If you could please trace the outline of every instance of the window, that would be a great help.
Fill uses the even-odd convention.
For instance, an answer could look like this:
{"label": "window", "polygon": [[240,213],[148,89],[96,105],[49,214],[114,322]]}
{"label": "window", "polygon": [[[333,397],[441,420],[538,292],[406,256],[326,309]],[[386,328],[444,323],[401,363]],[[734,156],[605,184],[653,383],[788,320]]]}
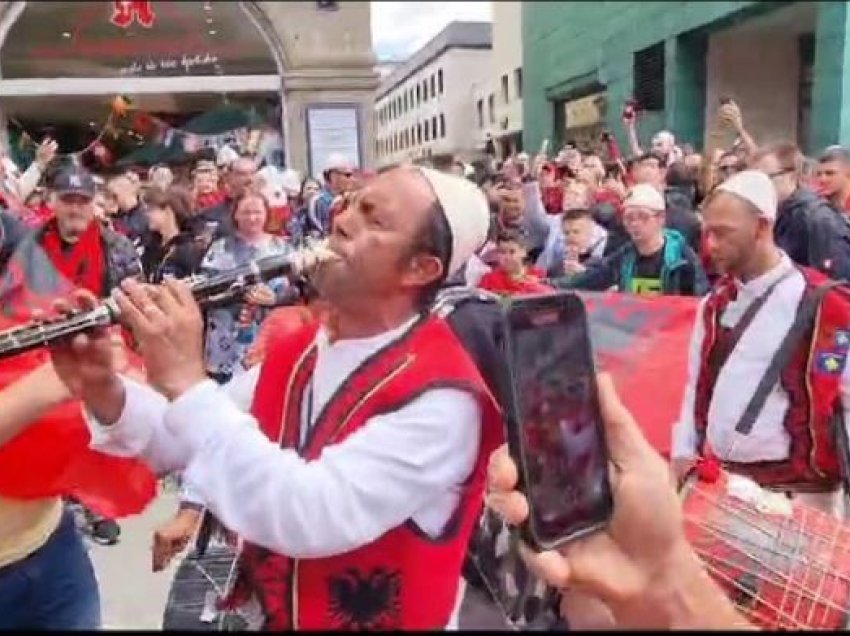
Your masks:
{"label": "window", "polygon": [[427,102],[429,98],[428,85],[428,83],[427,79],[423,79],[422,84],[423,102]]}
{"label": "window", "polygon": [[437,75],[437,81],[439,95],[444,93],[443,73],[442,69],[439,69]]}
{"label": "window", "polygon": [[484,127],[484,118],[483,99],[479,99],[476,104],[477,108],[478,127],[479,129]]}
{"label": "window", "polygon": [[416,140],[417,144],[421,144],[422,142],[422,127],[421,123],[417,124],[416,131]]}
{"label": "window", "polygon": [[416,104],[418,107],[421,103],[421,97],[422,99],[421,90],[421,85],[417,83],[416,88]]}
{"label": "window", "polygon": [[495,116],[495,97],[492,93],[488,97],[488,119],[490,124],[494,124],[496,119]]}
{"label": "window", "polygon": [[409,103],[408,94],[409,93],[405,92],[403,98],[403,104],[404,112],[407,113],[409,109]]}
{"label": "window", "polygon": [[522,68],[518,68],[514,70],[514,76],[515,94],[517,99],[522,99],[522,92],[523,88],[522,84],[523,78]]}
{"label": "window", "polygon": [[424,125],[424,141],[426,142],[430,141],[430,124],[429,120],[425,120]]}
{"label": "window", "polygon": [[430,79],[430,93],[432,98],[436,97],[437,94],[436,89],[436,76],[432,75]]}
{"label": "window", "polygon": [[440,138],[445,138],[446,134],[446,125],[445,118],[444,114],[439,114],[439,134]]}
{"label": "window", "polygon": [[634,81],[633,94],[635,99],[643,110],[650,111],[663,111],[665,99],[665,46],[663,41],[646,49],[634,53],[633,74]]}
{"label": "window", "polygon": [[436,140],[437,138],[438,140],[438,135],[437,116],[433,116],[431,121],[432,135],[432,139]]}
{"label": "window", "polygon": [[506,105],[509,101],[509,84],[508,75],[504,74],[501,78],[501,88],[503,101]]}

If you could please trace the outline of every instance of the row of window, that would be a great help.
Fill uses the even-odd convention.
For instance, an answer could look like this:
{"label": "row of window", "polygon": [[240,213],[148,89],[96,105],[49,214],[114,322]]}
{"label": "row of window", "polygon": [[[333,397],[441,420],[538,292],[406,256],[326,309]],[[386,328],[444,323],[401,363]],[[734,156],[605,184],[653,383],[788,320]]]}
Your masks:
{"label": "row of window", "polygon": [[424,103],[444,93],[444,85],[443,72],[440,68],[436,73],[425,79],[396,96],[378,110],[378,121],[382,124],[386,124]]}
{"label": "row of window", "polygon": [[407,150],[415,146],[445,138],[446,134],[446,124],[445,115],[441,114],[402,131],[398,131],[386,138],[376,140],[376,155],[382,155]]}
{"label": "row of window", "polygon": [[[516,68],[513,73],[514,94],[516,99],[521,99],[523,90],[522,85],[523,78],[522,73],[522,68]],[[510,92],[509,78],[508,74],[503,74],[501,78],[501,91],[502,103],[507,104],[511,101]],[[495,95],[491,93],[487,98],[488,121],[490,125],[495,124],[496,119],[495,110]],[[483,128],[485,123],[484,118],[484,98],[477,100],[478,127]]]}

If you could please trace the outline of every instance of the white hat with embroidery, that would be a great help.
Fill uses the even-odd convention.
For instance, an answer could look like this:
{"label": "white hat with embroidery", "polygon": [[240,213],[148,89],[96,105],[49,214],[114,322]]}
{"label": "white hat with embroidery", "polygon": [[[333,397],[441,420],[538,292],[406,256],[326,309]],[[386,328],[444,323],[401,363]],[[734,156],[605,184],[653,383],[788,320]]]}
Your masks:
{"label": "white hat with embroidery", "polygon": [[717,190],[733,194],[745,200],[758,210],[760,215],[770,220],[775,220],[777,215],[778,201],[776,190],[771,180],[765,173],[755,170],[745,170],[734,175],[718,186]]}
{"label": "white hat with embroidery", "polygon": [[452,250],[447,276],[452,276],[460,270],[466,263],[486,242],[490,224],[490,209],[483,192],[469,180],[429,168],[416,167],[430,184],[443,211],[452,235]]}

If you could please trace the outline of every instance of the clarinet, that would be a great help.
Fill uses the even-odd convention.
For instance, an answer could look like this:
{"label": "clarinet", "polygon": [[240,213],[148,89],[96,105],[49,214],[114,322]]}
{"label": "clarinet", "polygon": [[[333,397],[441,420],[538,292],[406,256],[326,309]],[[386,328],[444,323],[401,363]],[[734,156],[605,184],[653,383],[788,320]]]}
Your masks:
{"label": "clarinet", "polygon": [[[193,276],[181,279],[189,284],[193,296],[201,307],[221,306],[239,298],[253,285],[283,276],[295,278],[308,274],[322,263],[335,259],[336,255],[321,244],[302,249],[288,255],[279,255],[262,258],[242,266],[211,276]],[[0,359],[12,357],[87,331],[116,324],[122,312],[113,298],[107,298],[97,307],[88,311],[80,311],[52,321],[36,322],[19,326],[0,332]]]}

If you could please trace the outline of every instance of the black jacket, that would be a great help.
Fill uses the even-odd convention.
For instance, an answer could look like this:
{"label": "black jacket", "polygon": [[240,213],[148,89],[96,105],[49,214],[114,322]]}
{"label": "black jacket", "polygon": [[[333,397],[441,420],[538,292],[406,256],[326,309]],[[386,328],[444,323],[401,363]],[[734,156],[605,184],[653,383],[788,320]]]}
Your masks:
{"label": "black jacket", "polygon": [[154,283],[161,283],[166,275],[181,279],[193,275],[197,272],[204,254],[203,243],[191,234],[187,232],[181,232],[163,246],[159,243],[144,255],[143,262],[148,279]]}
{"label": "black jacket", "polygon": [[813,192],[801,187],[779,206],[777,219],[774,228],[774,239],[778,247],[787,253],[792,260],[799,265],[817,269],[833,278],[850,280],[850,224],[846,218]]}
{"label": "black jacket", "polygon": [[688,188],[677,186],[666,187],[664,195],[666,212],[666,227],[676,230],[684,237],[692,250],[699,253],[701,238],[701,225],[694,209],[693,194]]}

